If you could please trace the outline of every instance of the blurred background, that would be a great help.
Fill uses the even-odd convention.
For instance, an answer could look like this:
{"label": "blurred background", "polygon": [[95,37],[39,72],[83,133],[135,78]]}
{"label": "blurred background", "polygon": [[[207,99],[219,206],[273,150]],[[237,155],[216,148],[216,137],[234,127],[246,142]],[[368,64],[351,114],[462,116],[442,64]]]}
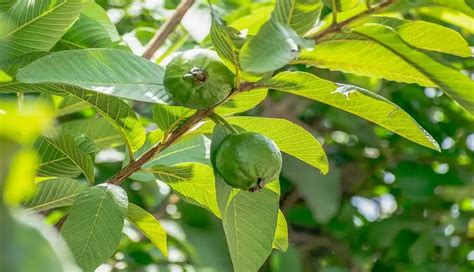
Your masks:
{"label": "blurred background", "polygon": [[[270,91],[270,95],[258,106],[242,115],[286,118],[302,126],[313,134],[323,145],[331,164],[330,174],[324,176],[314,169],[291,157],[285,157],[281,181],[282,190],[281,207],[288,222],[290,246],[287,252],[274,252],[260,271],[283,272],[314,271],[474,271],[474,120],[439,90],[397,83],[301,66],[283,68],[310,72],[333,81],[360,86],[383,96],[397,104],[417,120],[441,144],[442,152],[437,152],[423,147],[346,112],[296,96]],[[125,185],[131,201],[155,213],[169,233],[170,255],[166,259],[152,244],[130,225],[126,226],[119,250],[99,271],[230,271],[232,267],[222,228],[218,219],[205,210],[182,201],[163,183],[128,180]],[[124,42],[134,53],[140,55],[155,32],[179,4],[179,0],[97,0],[117,27]],[[198,1],[185,16],[182,22],[155,56],[156,62],[165,65],[175,53],[196,47],[212,47],[208,36],[211,19],[207,1]],[[212,0],[213,7],[232,26],[254,32],[259,24],[268,18],[274,3],[242,0]],[[97,155],[98,181],[105,180],[121,168],[122,152],[115,150],[108,150]],[[408,17],[434,21],[459,31],[473,46],[474,38],[471,26],[436,19],[416,10],[406,10]],[[60,122],[70,121],[94,115],[92,110],[86,109],[70,114],[65,110]],[[142,115],[144,124],[151,123],[151,106],[137,102],[133,107]],[[474,60],[451,57],[450,62],[472,74]],[[47,215],[52,225],[63,215],[60,210]]]}

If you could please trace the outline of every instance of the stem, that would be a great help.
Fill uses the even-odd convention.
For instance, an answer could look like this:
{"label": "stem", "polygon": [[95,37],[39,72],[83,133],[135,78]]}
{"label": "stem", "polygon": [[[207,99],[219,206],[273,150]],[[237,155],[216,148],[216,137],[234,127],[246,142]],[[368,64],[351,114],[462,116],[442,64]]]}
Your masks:
{"label": "stem", "polygon": [[155,154],[160,152],[178,140],[182,136],[190,129],[199,122],[207,116],[213,112],[214,108],[203,110],[199,110],[194,114],[182,125],[169,134],[169,135],[165,142],[160,142],[152,148],[146,152],[139,158],[135,161],[132,162],[122,169],[115,175],[109,179],[108,183],[114,184],[118,185],[127,178],[137,171],[149,160],[154,157]]}
{"label": "stem", "polygon": [[332,0],[332,12],[333,20],[332,24],[335,25],[333,24],[337,24],[337,9],[336,0]]}
{"label": "stem", "polygon": [[231,133],[239,133],[239,131],[233,127],[230,123],[219,115],[215,113],[213,113],[208,116],[214,123],[219,124],[223,126],[228,129]]}
{"label": "stem", "polygon": [[147,45],[142,57],[149,59],[151,59],[160,46],[165,42],[168,36],[172,33],[175,28],[181,21],[184,16],[191,6],[194,4],[195,0],[182,0],[176,9],[173,15],[167,20],[165,22],[155,34],[151,41]]}
{"label": "stem", "polygon": [[341,31],[344,27],[356,21],[374,13],[376,13],[382,11],[390,6],[396,2],[398,1],[396,0],[387,0],[386,2],[382,3],[377,6],[373,7],[370,9],[356,15],[348,19],[336,24],[334,24],[325,29],[310,36],[310,38],[311,38],[318,42],[319,41],[323,40],[323,38],[327,35],[332,33]]}

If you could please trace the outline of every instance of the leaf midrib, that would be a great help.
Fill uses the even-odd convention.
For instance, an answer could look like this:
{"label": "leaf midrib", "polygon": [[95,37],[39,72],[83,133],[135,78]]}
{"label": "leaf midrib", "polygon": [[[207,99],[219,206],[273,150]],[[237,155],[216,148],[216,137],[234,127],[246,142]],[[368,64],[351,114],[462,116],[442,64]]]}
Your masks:
{"label": "leaf midrib", "polygon": [[17,32],[30,25],[38,20],[43,18],[44,17],[62,6],[67,3],[68,3],[69,0],[64,0],[64,1],[58,4],[51,9],[43,13],[29,21],[17,28],[15,28],[12,32],[5,34],[7,35],[3,37],[5,38],[7,38],[12,35],[13,35]]}
{"label": "leaf midrib", "polygon": [[75,162],[75,160],[66,153],[57,145],[50,139],[46,137],[41,137],[44,139],[59,150],[59,151],[72,161],[76,166],[80,168],[83,173],[87,176],[86,172],[85,174],[85,169],[82,168],[79,164]]}
{"label": "leaf midrib", "polygon": [[43,207],[55,204],[55,203],[60,202],[66,200],[70,198],[72,198],[76,197],[79,193],[74,193],[76,194],[71,195],[56,199],[52,201],[41,204],[25,209],[25,211],[35,211],[39,210]]}
{"label": "leaf midrib", "polygon": [[439,87],[444,86],[444,84],[436,79],[431,74],[427,72],[421,67],[412,61],[404,55],[399,53],[399,52],[391,47],[388,46],[374,38],[371,37],[363,33],[357,31],[353,31],[356,33],[371,41],[372,41],[382,46],[390,51],[405,61],[405,62],[413,67],[425,76]]}
{"label": "leaf midrib", "polygon": [[92,225],[91,226],[90,231],[86,240],[86,242],[82,250],[82,251],[78,257],[78,259],[82,259],[83,256],[88,246],[88,244],[92,235],[93,231],[94,230],[99,216],[97,215],[99,214],[102,207],[103,202],[105,199],[107,195],[107,193],[108,187],[104,189],[103,195],[100,201],[99,206],[95,215],[94,221]]}

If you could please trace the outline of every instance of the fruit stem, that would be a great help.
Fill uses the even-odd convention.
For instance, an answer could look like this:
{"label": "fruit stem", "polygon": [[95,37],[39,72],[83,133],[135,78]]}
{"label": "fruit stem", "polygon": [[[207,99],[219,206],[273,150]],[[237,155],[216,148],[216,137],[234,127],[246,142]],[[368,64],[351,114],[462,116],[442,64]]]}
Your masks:
{"label": "fruit stem", "polygon": [[231,133],[239,133],[239,131],[234,127],[226,120],[219,115],[215,113],[211,113],[208,117],[215,123],[223,126],[228,129]]}

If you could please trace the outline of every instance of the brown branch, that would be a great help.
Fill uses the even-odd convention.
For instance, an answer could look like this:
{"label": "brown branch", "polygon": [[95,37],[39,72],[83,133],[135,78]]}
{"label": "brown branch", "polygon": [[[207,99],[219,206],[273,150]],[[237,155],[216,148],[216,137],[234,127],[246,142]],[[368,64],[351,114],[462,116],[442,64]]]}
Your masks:
{"label": "brown branch", "polygon": [[172,16],[165,21],[165,22],[155,34],[151,41],[147,45],[142,57],[149,59],[151,59],[160,46],[165,42],[168,36],[172,33],[175,28],[181,21],[184,16],[191,6],[194,4],[195,0],[184,0],[180,2]]}
{"label": "brown branch", "polygon": [[152,148],[146,152],[139,158],[135,161],[133,161],[111,178],[109,179],[108,183],[115,184],[120,184],[124,180],[140,169],[143,165],[157,154],[175,142],[189,130],[206,117],[214,111],[214,107],[212,108],[198,111],[194,114],[184,123],[171,133],[169,134],[168,138],[161,142],[156,145]]}
{"label": "brown branch", "polygon": [[311,38],[317,41],[318,41],[322,40],[325,36],[332,33],[341,31],[343,28],[352,23],[358,20],[375,13],[380,12],[384,10],[396,2],[398,1],[396,0],[387,0],[386,2],[382,3],[377,6],[371,8],[348,19],[336,24],[334,24],[325,29],[320,32],[315,33],[315,34],[310,37]]}

